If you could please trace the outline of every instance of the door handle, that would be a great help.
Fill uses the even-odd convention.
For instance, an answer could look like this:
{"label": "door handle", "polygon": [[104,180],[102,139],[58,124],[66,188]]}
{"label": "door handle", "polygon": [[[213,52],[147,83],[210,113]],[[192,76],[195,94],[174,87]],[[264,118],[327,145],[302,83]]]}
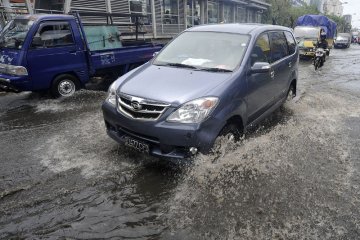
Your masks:
{"label": "door handle", "polygon": [[274,78],[275,76],[275,71],[273,69],[270,73],[271,78]]}
{"label": "door handle", "polygon": [[69,51],[70,54],[74,55],[78,54],[77,53],[76,49],[75,51]]}

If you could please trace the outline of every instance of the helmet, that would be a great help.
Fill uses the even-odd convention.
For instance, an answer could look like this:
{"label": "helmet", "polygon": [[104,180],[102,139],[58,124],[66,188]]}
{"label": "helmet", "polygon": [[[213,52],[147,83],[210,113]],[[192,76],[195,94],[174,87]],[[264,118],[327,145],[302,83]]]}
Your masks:
{"label": "helmet", "polygon": [[326,40],[326,33],[324,32],[323,31],[320,35],[320,39],[322,40]]}

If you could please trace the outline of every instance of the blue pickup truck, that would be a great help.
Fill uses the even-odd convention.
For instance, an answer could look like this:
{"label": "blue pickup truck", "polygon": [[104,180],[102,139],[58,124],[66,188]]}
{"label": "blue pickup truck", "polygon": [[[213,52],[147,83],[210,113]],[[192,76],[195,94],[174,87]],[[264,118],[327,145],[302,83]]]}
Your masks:
{"label": "blue pickup truck", "polygon": [[67,96],[73,95],[75,91],[83,87],[93,77],[100,77],[111,74],[115,79],[132,69],[146,62],[152,58],[154,53],[162,48],[162,44],[154,44],[143,41],[136,41],[124,43],[121,39],[121,35],[118,31],[116,26],[107,25],[99,26],[83,26],[79,14],[67,15],[43,14],[41,15],[26,15],[17,17],[6,25],[0,35],[0,90],[7,91],[49,91],[54,97]]}

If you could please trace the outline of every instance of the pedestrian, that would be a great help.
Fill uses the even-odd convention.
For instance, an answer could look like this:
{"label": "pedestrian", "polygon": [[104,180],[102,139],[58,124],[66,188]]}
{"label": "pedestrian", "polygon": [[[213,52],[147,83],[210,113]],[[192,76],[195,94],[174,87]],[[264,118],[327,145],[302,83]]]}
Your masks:
{"label": "pedestrian", "polygon": [[199,12],[195,11],[194,16],[194,25],[199,25],[200,23],[200,16],[199,18],[198,13]]}

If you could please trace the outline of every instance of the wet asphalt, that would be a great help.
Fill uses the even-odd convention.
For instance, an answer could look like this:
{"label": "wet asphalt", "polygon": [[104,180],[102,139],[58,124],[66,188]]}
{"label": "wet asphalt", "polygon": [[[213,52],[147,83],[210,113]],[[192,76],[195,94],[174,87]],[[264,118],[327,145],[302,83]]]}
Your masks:
{"label": "wet asphalt", "polygon": [[10,94],[0,94],[0,239],[360,239],[360,146],[360,45],[343,50],[333,50],[324,67],[316,72],[310,62],[302,61],[299,68],[298,96],[249,132],[240,144],[225,143],[219,156],[198,156],[187,164],[175,164],[140,154],[117,144],[106,135],[100,107],[107,93],[99,91],[81,91],[71,98],[54,100],[32,93]]}

